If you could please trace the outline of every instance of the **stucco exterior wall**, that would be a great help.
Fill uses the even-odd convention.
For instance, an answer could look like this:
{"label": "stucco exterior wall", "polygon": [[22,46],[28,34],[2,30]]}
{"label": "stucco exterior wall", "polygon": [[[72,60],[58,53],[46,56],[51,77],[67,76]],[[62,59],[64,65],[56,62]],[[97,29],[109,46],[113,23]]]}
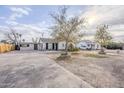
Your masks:
{"label": "stucco exterior wall", "polygon": [[[34,50],[34,44],[29,44],[29,47],[24,46],[26,47],[20,47],[21,50]],[[27,45],[27,44],[26,43],[26,45]]]}
{"label": "stucco exterior wall", "polygon": [[52,50],[52,43],[48,43],[48,49],[51,50]]}
{"label": "stucco exterior wall", "polygon": [[63,41],[62,41],[58,43],[58,50],[64,50],[65,48],[65,44],[67,44]]}
{"label": "stucco exterior wall", "polygon": [[43,43],[43,47],[42,50],[45,50],[46,48],[46,43]]}

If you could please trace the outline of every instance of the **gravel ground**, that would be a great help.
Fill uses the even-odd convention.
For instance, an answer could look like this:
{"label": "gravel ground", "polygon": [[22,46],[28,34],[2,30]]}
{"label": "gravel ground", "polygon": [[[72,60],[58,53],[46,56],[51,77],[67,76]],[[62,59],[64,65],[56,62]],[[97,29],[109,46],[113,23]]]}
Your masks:
{"label": "gravel ground", "polygon": [[[108,88],[112,87],[113,88],[120,87],[118,88],[124,87],[124,58],[123,60],[124,56],[124,51],[121,51],[120,54],[117,54],[116,51],[112,50],[107,50],[108,54],[107,53],[108,58],[98,58],[88,57],[84,57],[82,54],[85,52],[91,52],[89,51],[84,51],[79,53],[81,54],[73,55],[71,59],[67,60],[60,61],[56,60],[57,63],[65,68],[76,75],[83,80],[87,82],[94,87],[100,87],[104,88],[104,87]],[[55,53],[53,53],[48,54],[49,58],[54,59],[58,57],[60,53],[56,54]],[[95,51],[90,51],[93,52],[97,52]]]}
{"label": "gravel ground", "polygon": [[0,54],[0,87],[3,88],[10,88],[14,87],[19,88],[39,88],[43,87],[52,88],[56,87],[63,88],[63,87],[70,88],[77,88],[88,87],[92,87],[92,86],[81,79],[72,73],[68,71],[59,65],[53,60],[48,58],[44,52],[38,51],[16,51],[7,53],[3,54]]}

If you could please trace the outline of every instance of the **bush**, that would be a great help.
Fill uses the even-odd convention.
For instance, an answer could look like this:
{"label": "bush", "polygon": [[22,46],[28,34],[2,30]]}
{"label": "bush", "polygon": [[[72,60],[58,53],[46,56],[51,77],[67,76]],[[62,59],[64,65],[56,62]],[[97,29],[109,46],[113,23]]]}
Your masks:
{"label": "bush", "polygon": [[93,53],[87,53],[82,56],[88,57],[101,58],[107,58],[107,56],[106,55],[102,55]]}
{"label": "bush", "polygon": [[57,56],[57,60],[67,60],[71,58],[71,55],[63,53],[58,57]]}
{"label": "bush", "polygon": [[79,51],[79,48],[70,48],[72,49],[68,49],[68,51],[72,52],[77,51]]}
{"label": "bush", "polygon": [[106,54],[106,52],[102,51],[97,52],[100,54]]}
{"label": "bush", "polygon": [[113,42],[109,44],[105,47],[108,49],[121,49],[122,50],[123,49],[123,45],[120,43],[115,43]]}
{"label": "bush", "polygon": [[68,51],[72,52],[75,51],[79,51],[79,48],[76,48],[74,44],[72,43],[70,43],[68,47]]}
{"label": "bush", "polygon": [[104,48],[103,48],[97,53],[105,55],[106,53]]}

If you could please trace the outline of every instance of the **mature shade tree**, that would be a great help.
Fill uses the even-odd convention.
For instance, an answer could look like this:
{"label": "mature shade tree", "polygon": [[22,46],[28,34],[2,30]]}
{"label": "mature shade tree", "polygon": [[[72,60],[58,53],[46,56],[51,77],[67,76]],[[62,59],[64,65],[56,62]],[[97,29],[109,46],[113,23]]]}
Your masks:
{"label": "mature shade tree", "polygon": [[68,45],[70,42],[74,43],[81,39],[82,35],[83,37],[81,30],[82,27],[84,27],[85,19],[80,17],[81,16],[77,16],[69,17],[67,14],[67,10],[68,8],[64,6],[65,7],[62,7],[57,13],[53,13],[49,15],[53,18],[53,19],[55,23],[54,24],[50,29],[52,30],[52,34],[51,34],[54,38],[58,40],[62,40],[66,42],[65,49],[65,53],[67,56],[68,52]]}
{"label": "mature shade tree", "polygon": [[101,46],[101,51],[98,53],[105,54],[104,47],[105,46],[112,40],[112,36],[110,34],[107,30],[108,29],[108,25],[104,25],[106,24],[103,25],[99,25],[97,28],[96,35],[95,33],[95,38],[96,42],[98,42]]}

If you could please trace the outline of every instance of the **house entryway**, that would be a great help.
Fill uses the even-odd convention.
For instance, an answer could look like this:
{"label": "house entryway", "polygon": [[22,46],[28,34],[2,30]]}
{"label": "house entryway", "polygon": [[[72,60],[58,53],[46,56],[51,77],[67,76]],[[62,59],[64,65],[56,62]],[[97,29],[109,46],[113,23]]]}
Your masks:
{"label": "house entryway", "polygon": [[58,50],[58,43],[46,43],[46,48],[44,49],[49,50]]}

